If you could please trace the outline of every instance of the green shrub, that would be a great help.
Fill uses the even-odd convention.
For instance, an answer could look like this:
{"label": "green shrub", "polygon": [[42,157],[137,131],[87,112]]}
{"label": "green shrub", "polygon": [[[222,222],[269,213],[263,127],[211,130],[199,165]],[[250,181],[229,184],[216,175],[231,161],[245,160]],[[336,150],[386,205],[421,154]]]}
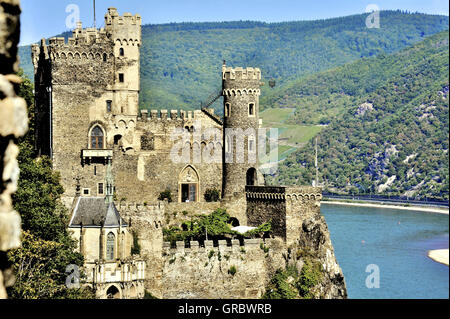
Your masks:
{"label": "green shrub", "polygon": [[236,274],[237,270],[235,266],[234,265],[230,267],[228,271],[228,275],[229,273],[232,277],[233,276]]}
{"label": "green shrub", "polygon": [[216,202],[220,200],[220,191],[214,188],[212,189],[207,189],[205,192],[204,197],[207,203],[208,202]]}
{"label": "green shrub", "polygon": [[314,297],[311,292],[311,288],[315,286],[321,281],[322,275],[322,265],[318,262],[313,262],[307,259],[304,264],[300,273],[299,279],[297,282],[297,286],[300,296],[306,299],[310,299]]}
{"label": "green shrub", "polygon": [[161,192],[158,198],[158,200],[161,200],[162,201],[166,199],[169,201],[167,202],[172,202],[172,194],[170,189],[166,189],[165,191]]}

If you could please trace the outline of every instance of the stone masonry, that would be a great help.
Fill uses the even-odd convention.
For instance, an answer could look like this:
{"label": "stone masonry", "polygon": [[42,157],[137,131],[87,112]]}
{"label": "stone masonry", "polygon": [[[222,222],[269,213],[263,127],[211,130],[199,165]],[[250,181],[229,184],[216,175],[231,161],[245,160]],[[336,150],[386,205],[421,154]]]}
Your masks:
{"label": "stone masonry", "polygon": [[13,210],[11,195],[16,191],[19,172],[17,157],[19,150],[16,144],[16,139],[22,136],[27,132],[28,126],[27,107],[24,100],[16,96],[17,88],[21,80],[16,74],[18,70],[17,47],[20,36],[20,2],[16,0],[0,0],[0,299],[7,298],[5,287],[11,286],[14,282],[14,277],[6,259],[6,251],[20,247],[21,222],[19,214]]}
{"label": "stone masonry", "polygon": [[[308,249],[316,261],[320,262],[326,275],[317,289],[317,298],[346,298],[345,281],[336,260],[326,224],[320,212],[321,189],[312,187],[266,187],[258,163],[258,130],[262,124],[259,118],[259,99],[261,83],[261,70],[257,68],[232,68],[223,63],[221,78],[224,104],[224,116],[223,120],[207,108],[187,112],[175,110],[139,110],[141,17],[127,13],[120,17],[115,8],[109,8],[105,16],[105,27],[101,29],[89,28],[83,29],[80,22],[67,42],[62,38],[43,39],[40,44],[32,46],[32,59],[35,67],[36,135],[36,153],[52,157],[54,169],[60,172],[62,184],[65,190],[64,201],[69,208],[78,195],[86,197],[104,197],[107,180],[107,167],[112,171],[116,206],[137,237],[141,248],[140,256],[145,260],[145,289],[160,298],[260,298],[268,282],[276,270],[294,263],[300,271],[305,259],[292,253]],[[172,226],[180,226],[186,220],[200,214],[208,214],[218,208],[224,208],[241,225],[256,226],[271,221],[273,226],[273,238],[247,240],[240,243],[234,241],[177,243],[175,248],[164,242],[163,229]],[[221,199],[214,203],[206,202],[204,195],[209,188],[221,191]],[[172,201],[158,199],[164,190],[170,190]]]}

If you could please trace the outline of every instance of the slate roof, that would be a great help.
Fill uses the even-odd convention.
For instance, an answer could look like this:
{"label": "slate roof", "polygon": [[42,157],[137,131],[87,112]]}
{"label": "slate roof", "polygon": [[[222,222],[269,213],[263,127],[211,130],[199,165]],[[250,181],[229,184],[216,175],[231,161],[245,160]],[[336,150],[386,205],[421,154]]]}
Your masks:
{"label": "slate roof", "polygon": [[69,226],[70,227],[80,227],[82,222],[83,227],[102,227],[102,223],[104,227],[119,227],[120,221],[123,227],[129,226],[121,216],[114,203],[105,204],[105,198],[95,197],[79,197],[76,202],[76,203]]}

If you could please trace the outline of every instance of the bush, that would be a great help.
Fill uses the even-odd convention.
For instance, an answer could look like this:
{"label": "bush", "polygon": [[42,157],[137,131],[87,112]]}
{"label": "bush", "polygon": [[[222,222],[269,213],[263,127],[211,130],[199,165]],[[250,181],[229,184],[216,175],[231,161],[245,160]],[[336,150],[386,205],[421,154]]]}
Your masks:
{"label": "bush", "polygon": [[220,191],[214,188],[215,189],[207,189],[204,195],[206,202],[216,202],[220,200]]}
{"label": "bush", "polygon": [[158,198],[158,200],[163,201],[166,199],[167,199],[169,203],[172,202],[172,197],[171,190],[169,189],[164,190],[166,191],[161,192]]}
{"label": "bush", "polygon": [[228,271],[228,275],[229,273],[232,277],[233,276],[236,274],[237,270],[235,266],[233,264],[233,267],[232,265]]}

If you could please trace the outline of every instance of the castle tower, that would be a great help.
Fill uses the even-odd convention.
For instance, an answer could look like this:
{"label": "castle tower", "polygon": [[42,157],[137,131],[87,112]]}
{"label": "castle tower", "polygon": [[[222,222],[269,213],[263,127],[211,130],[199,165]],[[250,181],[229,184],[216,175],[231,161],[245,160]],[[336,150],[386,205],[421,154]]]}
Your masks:
{"label": "castle tower", "polygon": [[[52,158],[54,169],[61,172],[61,180],[68,202],[75,196],[76,184],[74,176],[75,172],[79,173],[83,196],[105,196],[105,178],[108,161],[113,160],[113,147],[116,136],[111,133],[121,120],[124,123],[137,123],[139,103],[140,76],[141,16],[126,13],[121,17],[115,8],[109,8],[105,16],[105,28],[83,28],[80,22],[67,40],[60,38],[42,39],[40,45],[32,45],[32,59],[35,71],[36,147],[37,155],[47,155]],[[124,129],[130,129],[128,124]]]}
{"label": "castle tower", "polygon": [[236,195],[245,196],[245,185],[257,185],[258,159],[258,139],[259,117],[259,100],[261,81],[261,71],[257,68],[248,68],[244,69],[240,67],[236,68],[227,67],[224,62],[222,71],[224,106],[224,121],[223,182],[223,197],[236,196]]}

